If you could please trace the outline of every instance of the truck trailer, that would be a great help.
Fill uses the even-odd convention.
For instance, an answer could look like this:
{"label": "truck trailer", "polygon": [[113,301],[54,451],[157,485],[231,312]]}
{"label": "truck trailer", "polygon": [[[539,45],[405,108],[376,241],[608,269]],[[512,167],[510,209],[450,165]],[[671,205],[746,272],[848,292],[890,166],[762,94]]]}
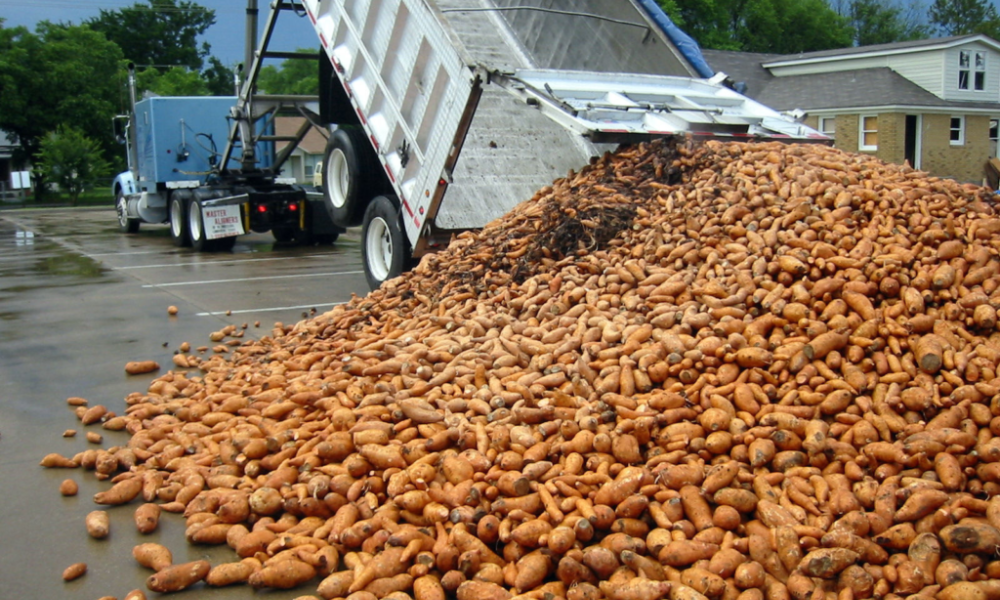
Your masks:
{"label": "truck trailer", "polygon": [[[293,12],[309,20],[319,45],[320,88],[315,110],[300,101],[300,113],[327,135],[319,203],[308,192],[303,231],[317,218],[316,205],[323,206],[328,228],[340,231],[361,225],[362,253],[367,282],[373,289],[408,270],[422,256],[446,245],[455,233],[484,226],[549,183],[619,145],[665,136],[830,143],[830,138],[733,90],[726,74],[712,72],[694,42],[673,25],[654,0],[300,0],[274,0],[258,49],[248,50],[249,71],[231,115],[230,142],[211,171],[216,181],[262,173],[240,194],[276,177],[276,166],[263,164],[251,140],[268,141],[259,131],[255,80],[263,58],[285,55],[266,48],[279,14]],[[190,192],[189,214],[229,204],[233,196],[205,199],[199,186]],[[237,149],[243,150],[239,168],[226,170]],[[248,20],[256,15],[256,0],[248,0]]]}

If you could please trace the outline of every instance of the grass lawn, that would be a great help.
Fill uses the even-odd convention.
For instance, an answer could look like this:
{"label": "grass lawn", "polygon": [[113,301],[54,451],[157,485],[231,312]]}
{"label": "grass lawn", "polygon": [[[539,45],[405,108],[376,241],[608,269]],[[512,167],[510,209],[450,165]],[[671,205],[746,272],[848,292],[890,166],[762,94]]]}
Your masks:
{"label": "grass lawn", "polygon": [[[7,201],[3,203],[2,208],[26,208],[60,206],[72,206],[71,200],[68,194],[52,191],[48,191],[41,201],[36,201],[33,196],[29,196],[22,202]],[[83,192],[77,200],[76,206],[83,207],[103,207],[114,208],[114,199],[110,187],[97,187]]]}

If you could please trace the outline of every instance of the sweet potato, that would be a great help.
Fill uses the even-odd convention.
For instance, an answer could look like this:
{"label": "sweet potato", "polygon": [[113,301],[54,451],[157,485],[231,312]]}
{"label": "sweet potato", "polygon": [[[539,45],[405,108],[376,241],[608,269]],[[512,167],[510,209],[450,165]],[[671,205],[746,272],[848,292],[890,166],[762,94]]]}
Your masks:
{"label": "sweet potato", "polygon": [[[681,587],[687,587],[707,597],[713,598],[720,597],[726,589],[726,583],[722,577],[705,569],[694,567],[684,570],[681,574]],[[682,591],[671,589],[671,597],[677,596]]]}
{"label": "sweet potato", "polygon": [[125,372],[130,375],[137,375],[150,373],[160,369],[160,365],[155,361],[149,360],[143,361],[130,361],[125,364]]}
{"label": "sweet potato", "polygon": [[282,589],[290,589],[298,586],[316,577],[316,571],[313,566],[300,560],[290,559],[267,565],[251,574],[247,581],[255,589],[267,588]]}
{"label": "sweet potato", "polygon": [[137,529],[140,533],[145,534],[151,533],[157,529],[159,522],[160,512],[160,506],[154,503],[145,503],[136,508],[134,515],[134,521]]}
{"label": "sweet potato", "polygon": [[856,552],[841,548],[822,548],[810,551],[799,563],[798,569],[807,576],[828,579],[834,577],[848,566],[856,562],[860,556]]}
{"label": "sweet potato", "polygon": [[943,588],[934,596],[939,600],[988,600],[987,594],[980,586],[973,582],[965,581],[960,581]]}
{"label": "sweet potato", "polygon": [[599,588],[609,600],[656,600],[664,597],[671,591],[671,583],[664,581],[655,581],[638,577],[626,581],[616,582],[602,581],[598,584]]}
{"label": "sweet potato", "polygon": [[251,562],[247,561],[239,561],[241,562],[224,563],[213,566],[210,570],[205,579],[207,584],[214,587],[218,587],[247,582],[250,576],[256,569],[255,565]]}
{"label": "sweet potato", "polygon": [[78,483],[71,479],[67,479],[60,483],[59,492],[64,496],[73,496],[77,494],[79,489]]}
{"label": "sweet potato", "polygon": [[160,571],[172,565],[172,554],[170,550],[161,544],[155,543],[143,543],[134,547],[132,552],[133,556],[140,565],[151,569],[155,571]]}
{"label": "sweet potato", "polygon": [[394,576],[403,572],[410,566],[401,559],[405,549],[398,547],[389,547],[371,559],[355,577],[349,589],[349,594],[363,589],[375,579]]}
{"label": "sweet potato", "polygon": [[62,577],[64,581],[72,581],[82,576],[86,573],[87,569],[86,563],[78,562],[67,567],[63,572]]}
{"label": "sweet potato", "polygon": [[108,490],[96,493],[93,498],[95,504],[114,505],[119,505],[128,503],[138,497],[142,490],[143,484],[142,478],[137,476],[128,478],[118,482]]}
{"label": "sweet potato", "polygon": [[536,550],[525,555],[516,561],[516,575],[514,581],[514,587],[519,590],[524,591],[533,589],[541,584],[553,569],[553,564],[549,557],[543,552]]}
{"label": "sweet potato", "polygon": [[958,524],[945,527],[939,533],[943,546],[950,551],[963,554],[972,553],[981,553],[992,554],[1000,545],[1000,531],[994,527],[985,523],[975,522],[963,522]]}
{"label": "sweet potato", "polygon": [[49,453],[41,460],[40,465],[47,468],[75,468],[79,466],[79,463],[69,458],[63,456],[57,453]]}
{"label": "sweet potato", "polygon": [[[317,593],[322,597],[328,600],[335,598],[341,598],[346,597],[354,576],[354,571],[350,570],[345,570],[331,573],[320,582],[317,588]],[[416,583],[414,588],[416,591]]]}
{"label": "sweet potato", "polygon": [[96,539],[104,539],[110,534],[110,519],[106,511],[91,511],[85,518],[85,526],[87,531],[90,536]]}
{"label": "sweet potato", "polygon": [[380,599],[388,597],[396,593],[403,593],[413,589],[414,577],[408,573],[401,573],[394,576],[377,579],[368,584],[364,590],[373,594]]}
{"label": "sweet potato", "polygon": [[446,593],[439,579],[433,575],[427,575],[416,578],[413,582],[413,596],[414,600],[446,600]]}
{"label": "sweet potato", "polygon": [[929,489],[922,489],[914,492],[895,513],[894,518],[897,523],[901,523],[907,521],[915,521],[931,513],[948,501],[948,493],[939,490]]}
{"label": "sweet potato", "polygon": [[677,567],[690,565],[700,560],[710,559],[719,548],[716,544],[694,540],[675,540],[666,545],[660,552],[658,556],[659,561],[665,565]]}
{"label": "sweet potato", "polygon": [[456,591],[456,596],[457,600],[510,600],[512,594],[499,585],[493,583],[478,581],[465,581],[459,585]]}
{"label": "sweet potato", "polygon": [[202,580],[207,576],[211,568],[210,562],[203,560],[199,560],[166,567],[149,576],[146,581],[147,588],[152,591],[162,593],[181,591]]}

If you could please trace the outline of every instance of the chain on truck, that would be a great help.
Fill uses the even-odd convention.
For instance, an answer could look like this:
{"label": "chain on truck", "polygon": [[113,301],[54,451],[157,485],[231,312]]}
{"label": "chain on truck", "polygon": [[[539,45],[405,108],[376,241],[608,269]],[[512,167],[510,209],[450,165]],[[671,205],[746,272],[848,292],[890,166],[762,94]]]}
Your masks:
{"label": "chain on truck", "polygon": [[[200,250],[229,250],[242,233],[271,231],[280,241],[333,241],[349,227],[361,226],[362,254],[367,281],[373,289],[411,268],[421,256],[444,246],[456,232],[483,227],[547,184],[620,144],[673,135],[742,140],[762,139],[830,143],[826,136],[735,91],[730,78],[709,68],[696,44],[672,23],[653,0],[590,0],[558,5],[543,0],[274,0],[258,44],[258,1],[248,0],[246,64],[250,66],[235,98],[136,98],[131,77],[132,114],[119,118],[128,149],[129,169],[115,179],[116,208],[122,231],[135,233],[141,222],[169,223],[173,242]],[[317,97],[258,95],[257,78],[265,59],[317,59],[321,86]],[[312,126],[327,136],[320,190],[280,178],[282,166]],[[279,16],[290,12],[309,21],[321,48],[317,54],[272,51],[268,46]],[[275,136],[275,118],[289,115],[301,117],[302,127],[292,136]]]}

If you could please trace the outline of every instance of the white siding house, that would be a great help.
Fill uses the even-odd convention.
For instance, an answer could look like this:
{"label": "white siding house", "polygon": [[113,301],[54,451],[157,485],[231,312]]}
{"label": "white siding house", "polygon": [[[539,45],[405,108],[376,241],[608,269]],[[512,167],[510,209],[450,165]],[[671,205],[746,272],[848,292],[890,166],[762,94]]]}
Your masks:
{"label": "white siding house", "polygon": [[986,162],[997,155],[998,124],[1000,120],[1000,42],[979,34],[788,55],[754,55],[706,50],[706,58],[713,67],[728,74],[732,80],[748,82],[747,95],[777,109],[805,111],[807,124],[835,134],[836,146],[845,150],[871,153],[889,162],[905,162],[939,176],[952,177],[963,181],[982,182]]}

